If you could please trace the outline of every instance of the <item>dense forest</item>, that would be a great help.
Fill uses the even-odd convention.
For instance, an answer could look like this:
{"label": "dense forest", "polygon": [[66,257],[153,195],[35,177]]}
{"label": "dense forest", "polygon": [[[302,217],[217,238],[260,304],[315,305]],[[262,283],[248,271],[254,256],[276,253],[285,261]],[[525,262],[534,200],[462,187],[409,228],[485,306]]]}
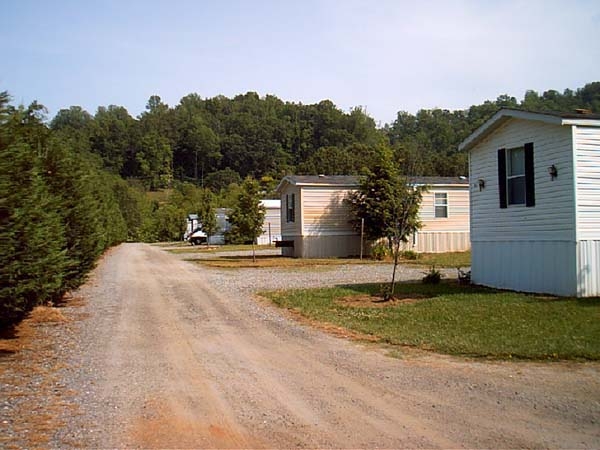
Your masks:
{"label": "dense forest", "polygon": [[186,95],[174,108],[164,104],[158,96],[150,97],[145,111],[135,119],[121,106],[99,107],[94,116],[76,105],[60,111],[48,122],[43,105],[12,106],[8,92],[0,92],[0,325],[17,319],[35,305],[60,298],[63,293],[79,285],[105,249],[122,241],[153,241],[181,239],[186,213],[212,210],[212,206],[233,207],[240,195],[244,179],[257,179],[263,196],[270,196],[281,177],[287,174],[359,174],[373,165],[382,149],[393,152],[400,167],[418,167],[419,175],[438,176],[467,175],[467,155],[458,151],[458,144],[501,107],[569,112],[581,107],[600,114],[600,82],[592,82],[577,90],[536,92],[528,90],[522,100],[505,95],[465,110],[424,109],[414,114],[399,112],[395,121],[380,128],[359,106],[345,113],[328,100],[313,105],[285,102],[271,95],[260,97],[253,91],[230,99],[225,97],[203,98],[196,94]]}
{"label": "dense forest", "polygon": [[412,156],[419,161],[422,175],[433,176],[467,175],[466,155],[458,152],[458,144],[502,106],[536,111],[554,111],[571,112],[578,107],[600,112],[600,82],[593,82],[575,91],[566,90],[562,93],[551,90],[541,94],[528,90],[521,101],[506,95],[465,110],[451,111],[441,109],[421,110],[414,114],[399,112],[394,122],[378,128],[374,120],[358,107],[345,113],[328,100],[313,105],[285,102],[271,95],[260,97],[253,91],[230,99],[222,96],[203,98],[196,94],[186,95],[174,108],[164,104],[158,96],[152,96],[147,103],[146,110],[137,118],[132,117],[125,108],[113,105],[99,108],[94,116],[76,106],[59,111],[50,124],[50,129],[75,140],[77,146],[99,156],[107,170],[124,178],[137,180],[147,189],[157,189],[171,186],[174,180],[186,181],[218,191],[249,176],[258,179],[266,177],[276,180],[287,174],[358,174],[364,166],[369,167],[375,147],[390,144],[400,161]]}

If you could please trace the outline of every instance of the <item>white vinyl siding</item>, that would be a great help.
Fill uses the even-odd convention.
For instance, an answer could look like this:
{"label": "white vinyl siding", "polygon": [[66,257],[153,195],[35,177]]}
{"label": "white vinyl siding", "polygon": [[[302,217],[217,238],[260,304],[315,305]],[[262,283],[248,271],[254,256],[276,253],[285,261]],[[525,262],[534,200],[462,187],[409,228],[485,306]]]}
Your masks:
{"label": "white vinyl siding", "polygon": [[[577,193],[577,223],[579,240],[600,240],[600,129],[588,127],[573,127],[575,148],[577,179],[576,183]],[[559,169],[559,178],[562,173]]]}
{"label": "white vinyl siding", "polygon": [[265,211],[265,218],[263,223],[262,234],[258,238],[258,245],[269,245],[278,240],[281,240],[281,208],[274,206],[266,206]]}
{"label": "white vinyl siding", "polygon": [[[538,122],[515,119],[510,119],[472,149],[470,156],[470,197],[472,214],[471,219],[471,241],[503,241],[556,240],[574,241],[574,223],[573,160],[571,148],[571,128],[567,126],[559,126]],[[515,205],[502,210],[499,205],[499,189],[497,151],[504,148],[508,149],[521,147],[530,142],[534,144],[534,157],[536,200],[536,208],[528,208],[523,205]],[[552,180],[546,169],[553,164],[558,168],[559,174],[557,178]],[[479,179],[485,180],[485,187],[480,191],[478,184]]]}
{"label": "white vinyl siding", "polygon": [[578,287],[578,296],[586,297],[595,296],[600,296],[600,240],[589,240],[577,242],[577,247],[578,271],[577,275]]}

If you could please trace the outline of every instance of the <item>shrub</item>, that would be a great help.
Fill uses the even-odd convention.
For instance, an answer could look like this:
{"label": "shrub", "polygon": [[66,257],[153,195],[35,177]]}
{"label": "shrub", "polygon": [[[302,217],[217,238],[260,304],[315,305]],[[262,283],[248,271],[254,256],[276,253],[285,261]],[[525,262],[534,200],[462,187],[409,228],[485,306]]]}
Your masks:
{"label": "shrub", "polygon": [[429,271],[425,273],[425,275],[422,280],[423,285],[424,284],[439,284],[441,280],[441,274],[439,270],[435,269],[435,266],[432,266]]}
{"label": "shrub", "polygon": [[373,259],[380,261],[385,259],[390,253],[389,247],[382,243],[378,243],[373,246],[373,247],[371,251],[371,255]]}
{"label": "shrub", "polygon": [[401,257],[404,259],[409,260],[417,260],[419,257],[418,253],[414,251],[410,250],[406,250],[401,253]]}

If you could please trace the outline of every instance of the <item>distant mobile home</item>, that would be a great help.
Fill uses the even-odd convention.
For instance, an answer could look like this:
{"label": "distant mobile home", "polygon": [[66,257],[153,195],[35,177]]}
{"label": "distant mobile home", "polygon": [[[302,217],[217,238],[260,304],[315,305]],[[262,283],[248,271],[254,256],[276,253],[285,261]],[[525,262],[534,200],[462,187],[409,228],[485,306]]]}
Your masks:
{"label": "distant mobile home", "polygon": [[266,200],[261,200],[260,202],[265,208],[265,217],[262,230],[262,234],[258,237],[257,241],[258,245],[270,245],[277,241],[281,240],[281,201],[276,199],[273,200],[270,199]]}
{"label": "distant mobile home", "polygon": [[470,250],[469,219],[470,215],[469,208],[469,181],[464,177],[419,177],[415,179],[415,184],[426,185],[430,188],[424,193],[419,211],[419,218],[423,227],[413,235],[408,247],[417,252],[433,253],[463,251]]}
{"label": "distant mobile home", "polygon": [[583,297],[600,295],[600,115],[537,113],[507,109],[501,109],[464,141],[459,148],[470,152],[471,241],[472,247],[472,281],[479,284],[521,291]]}
{"label": "distant mobile home", "polygon": [[[330,257],[346,257],[360,254],[360,234],[352,227],[350,210],[344,202],[349,193],[358,188],[360,179],[355,176],[286,176],[278,186],[277,191],[281,197],[281,231],[283,247],[282,253],[286,256],[309,258]],[[469,213],[468,180],[458,178],[422,177],[416,180],[417,184],[426,184],[430,186],[429,192],[424,195],[420,210],[420,219],[424,226],[411,240],[408,247],[420,252],[439,252],[468,250],[470,246],[469,239]]]}

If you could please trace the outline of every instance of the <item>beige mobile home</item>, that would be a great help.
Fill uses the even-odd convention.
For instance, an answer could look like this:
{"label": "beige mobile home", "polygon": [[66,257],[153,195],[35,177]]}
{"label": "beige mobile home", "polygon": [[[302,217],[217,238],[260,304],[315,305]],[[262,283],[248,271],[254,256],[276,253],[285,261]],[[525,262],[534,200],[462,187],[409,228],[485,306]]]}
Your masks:
{"label": "beige mobile home", "polygon": [[508,109],[503,109],[495,114],[460,145],[460,149],[470,151],[470,181],[472,264],[472,281],[479,284],[521,291],[583,297],[600,295],[600,115],[535,113]]}
{"label": "beige mobile home", "polygon": [[277,191],[281,197],[281,227],[282,241],[285,245],[281,251],[284,256],[308,258],[337,257],[344,257],[360,254],[360,235],[356,233],[350,222],[350,212],[348,206],[343,201],[351,190],[356,189],[358,185],[358,178],[353,176],[286,176],[278,186]]}
{"label": "beige mobile home", "polygon": [[423,227],[413,235],[408,247],[417,252],[433,253],[459,251],[466,251],[470,249],[469,221],[469,181],[463,177],[420,177],[415,180],[417,184],[430,186],[428,191],[424,193],[419,211],[419,218]]}
{"label": "beige mobile home", "polygon": [[[282,253],[286,256],[310,258],[327,257],[344,257],[360,254],[360,236],[350,223],[351,218],[349,209],[343,201],[350,192],[358,188],[360,179],[355,176],[287,176],[281,182],[277,189],[281,197],[281,230],[283,248]],[[469,214],[468,181],[458,178],[425,177],[416,179],[416,184],[426,184],[431,188],[424,196],[420,211],[423,227],[411,240],[409,247],[420,252],[435,252],[469,250]]]}

